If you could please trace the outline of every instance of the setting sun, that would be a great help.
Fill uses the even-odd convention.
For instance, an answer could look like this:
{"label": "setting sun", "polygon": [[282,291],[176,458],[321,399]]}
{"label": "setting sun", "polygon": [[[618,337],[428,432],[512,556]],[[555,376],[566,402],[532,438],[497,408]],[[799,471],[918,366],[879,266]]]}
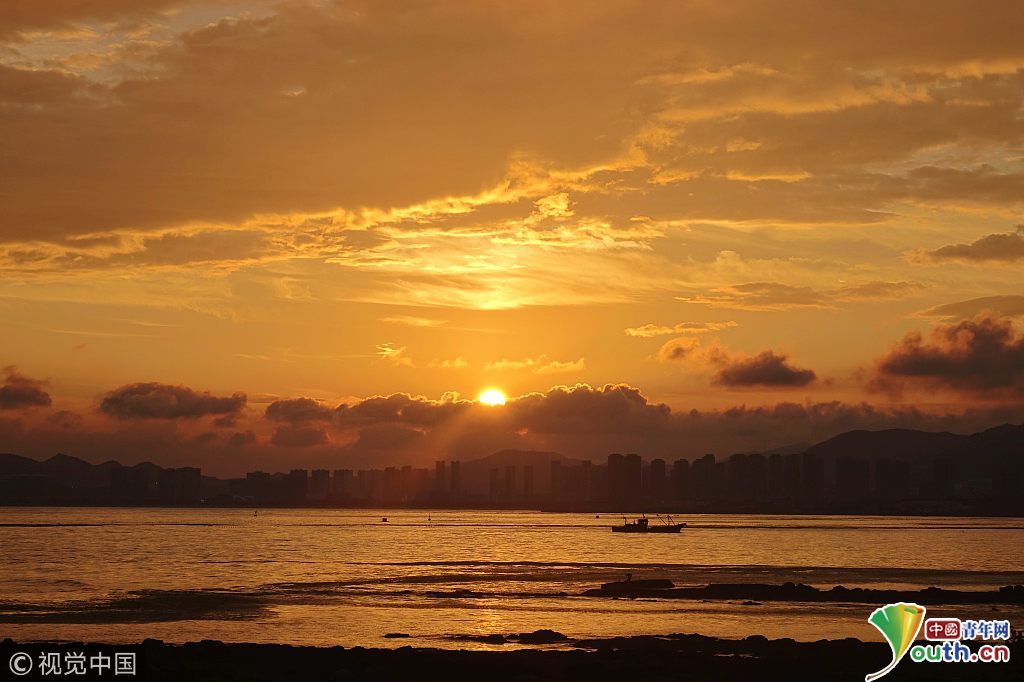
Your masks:
{"label": "setting sun", "polygon": [[506,397],[504,393],[497,389],[486,389],[479,395],[478,400],[481,403],[492,406],[503,405],[506,403]]}

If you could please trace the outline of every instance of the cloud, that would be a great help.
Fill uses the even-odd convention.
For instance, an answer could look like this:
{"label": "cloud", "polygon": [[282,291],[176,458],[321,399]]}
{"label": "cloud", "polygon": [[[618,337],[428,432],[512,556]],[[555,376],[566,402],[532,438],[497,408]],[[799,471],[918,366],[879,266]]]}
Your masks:
{"label": "cloud", "polygon": [[46,382],[30,378],[18,372],[14,366],[8,366],[4,368],[5,377],[0,387],[0,410],[14,410],[35,407],[48,407],[52,404],[51,396],[44,388]]}
{"label": "cloud", "polygon": [[871,389],[897,391],[905,387],[927,390],[943,389],[972,394],[997,397],[1001,395],[1024,396],[1024,335],[1019,332],[1012,319],[989,312],[983,312],[971,319],[937,325],[926,338],[918,332],[908,334],[886,354],[876,360]]}
{"label": "cloud", "polygon": [[376,345],[377,354],[381,360],[397,367],[414,367],[412,359],[407,355],[407,350],[405,346],[397,346],[391,343],[385,343]]}
{"label": "cloud", "polygon": [[700,334],[718,331],[738,326],[736,322],[731,321],[725,322],[684,322],[669,326],[657,325],[649,323],[636,327],[625,328],[624,332],[627,336],[638,337],[651,337],[674,334]]}
{"label": "cloud", "polygon": [[319,401],[308,398],[274,400],[265,410],[266,419],[277,422],[302,423],[317,421],[329,421],[334,411]]}
{"label": "cloud", "polygon": [[462,357],[450,358],[452,359],[434,360],[427,364],[430,367],[444,369],[463,369],[469,366],[469,363]]}
{"label": "cloud", "polygon": [[503,448],[544,449],[601,460],[610,452],[633,451],[649,456],[678,456],[766,449],[793,442],[814,442],[851,429],[909,428],[971,430],[1011,420],[1014,411],[1003,408],[936,415],[910,407],[889,408],[839,402],[799,403],[785,402],[762,406],[741,406],[720,410],[673,410],[667,405],[649,400],[638,388],[625,384],[589,385],[579,384],[513,397],[503,406],[495,408],[456,398],[439,400],[405,394],[373,397],[328,408],[313,421],[281,424],[289,428],[276,438],[279,446],[309,449],[324,448],[323,456],[333,462],[361,462],[370,465],[428,462],[433,458],[475,458]]}
{"label": "cloud", "polygon": [[756,311],[778,311],[805,308],[830,308],[841,302],[877,301],[904,298],[917,292],[922,288],[919,283],[904,281],[868,281],[825,290],[819,290],[809,286],[800,286],[774,282],[755,282],[716,288],[707,293],[677,298],[686,302],[703,304],[709,307]]}
{"label": "cloud", "polygon": [[[200,465],[206,473],[230,477],[258,468],[273,471],[295,468],[377,467],[406,464],[429,467],[435,459],[473,459],[506,448],[545,450],[602,461],[610,452],[637,452],[646,457],[674,457],[764,450],[796,442],[816,442],[851,429],[911,428],[968,432],[1020,419],[1020,407],[1003,402],[980,408],[926,411],[913,406],[891,407],[836,401],[734,406],[726,409],[677,409],[649,399],[640,389],[623,383],[595,386],[580,384],[512,397],[505,406],[490,407],[449,394],[439,400],[399,393],[328,405],[303,397],[279,401],[266,420],[242,414],[245,425],[230,437],[194,440],[206,431],[204,422],[144,419],[56,424],[46,420],[0,420],[0,440],[8,450],[39,458],[63,451],[99,462],[113,458],[129,464],[145,459],[169,466]],[[319,406],[313,412],[281,408],[312,405]]]}
{"label": "cloud", "polygon": [[754,282],[715,289],[711,293],[689,297],[679,297],[683,301],[703,304],[713,307],[730,308],[746,310],[782,310],[803,307],[824,307],[830,302],[824,295],[810,287],[770,282]]}
{"label": "cloud", "polygon": [[284,448],[308,448],[326,443],[329,439],[326,431],[320,427],[295,425],[282,425],[275,430],[271,440],[273,445]]}
{"label": "cloud", "polygon": [[257,435],[252,430],[245,430],[247,431],[233,433],[228,439],[228,444],[234,448],[243,448],[257,441]]}
{"label": "cloud", "polygon": [[702,350],[700,343],[697,339],[690,337],[681,337],[666,342],[660,348],[657,355],[658,359],[663,362],[671,362],[680,361],[693,356],[694,351]]}
{"label": "cloud", "polygon": [[403,325],[415,327],[423,327],[428,328],[435,327],[439,327],[447,324],[447,320],[442,320],[412,316],[396,316],[392,317],[383,317],[378,320],[385,323]]}
{"label": "cloud", "polygon": [[1024,225],[1018,225],[1014,232],[992,234],[984,236],[972,242],[944,246],[934,250],[921,252],[917,254],[921,259],[937,262],[957,262],[981,264],[986,263],[1014,263],[1024,259]]}
{"label": "cloud", "polygon": [[791,364],[787,356],[771,350],[765,350],[751,357],[737,354],[722,346],[715,338],[709,346],[702,345],[699,339],[691,337],[682,337],[665,342],[659,350],[657,356],[660,361],[669,363],[686,362],[713,369],[712,384],[729,388],[762,387],[789,388],[803,387],[815,381],[817,376],[813,370],[797,367]]}
{"label": "cloud", "polygon": [[965,318],[971,318],[986,310],[1007,316],[1024,316],[1024,295],[1001,295],[999,296],[988,296],[935,306],[919,313],[920,317],[934,317],[959,320]]}
{"label": "cloud", "polygon": [[766,350],[753,357],[736,359],[730,358],[723,361],[723,365],[714,378],[713,382],[718,385],[733,387],[763,386],[768,387],[799,387],[806,386],[817,378],[813,370],[796,367],[789,363],[787,356],[778,354],[770,350]]}
{"label": "cloud", "polygon": [[[477,208],[459,201],[484,186],[501,187],[512,165],[546,168],[562,182],[545,182],[522,195],[541,218],[558,221],[584,216],[574,201],[580,189],[646,198],[647,182],[631,182],[634,169],[690,180],[664,183],[677,216],[693,211],[707,219],[878,220],[894,200],[970,196],[993,203],[1015,202],[1013,174],[952,165],[961,150],[1016,139],[1020,96],[1016,70],[1024,58],[1018,45],[1012,3],[996,3],[968,18],[962,8],[947,8],[912,40],[891,27],[919,27],[920,13],[911,9],[797,9],[782,3],[739,3],[724,11],[699,2],[672,3],[653,9],[612,2],[519,8],[442,3],[278,3],[245,13],[207,1],[195,12],[160,15],[184,2],[100,0],[88,3],[23,2],[0,14],[0,36],[36,29],[94,29],[92,22],[144,18],[163,30],[150,47],[107,55],[115,64],[97,74],[70,74],[45,34],[29,50],[19,43],[14,77],[47,87],[12,85],[2,95],[41,99],[44,115],[28,106],[10,111],[3,128],[13,159],[35,158],[33,164],[17,163],[0,181],[11,190],[10,214],[22,237],[60,238],[69,233],[243,221],[254,216],[401,208],[433,201],[463,215]],[[948,168],[934,158],[881,173],[876,168],[945,146],[950,149]],[[502,203],[523,187],[511,180],[484,203]],[[761,25],[787,26],[782,39],[766,40]],[[337,158],[391,159],[392,163],[337,164]],[[83,191],[47,180],[78,177]],[[473,97],[437,97],[438,92],[473,92]],[[92,51],[114,40],[101,33]],[[852,45],[849,34],[872,38]]]}
{"label": "cloud", "polygon": [[72,430],[81,428],[84,423],[84,419],[81,414],[68,410],[59,410],[47,416],[46,423],[61,429]]}
{"label": "cloud", "polygon": [[11,2],[0,5],[0,39],[21,32],[44,29],[69,29],[79,22],[94,20],[106,21],[143,16],[178,6],[189,4],[190,0],[91,0],[85,3],[63,0],[49,2]]}
{"label": "cloud", "polygon": [[923,288],[920,283],[905,281],[871,281],[863,283],[841,287],[832,291],[831,295],[836,299],[842,301],[874,301],[900,299],[915,294]]}
{"label": "cloud", "polygon": [[238,392],[226,397],[213,396],[208,392],[197,392],[186,386],[150,382],[125,385],[106,394],[100,404],[100,410],[106,414],[121,420],[150,419],[196,419],[209,416],[237,415],[246,405],[246,394]]}
{"label": "cloud", "polygon": [[485,371],[503,371],[530,370],[533,374],[542,375],[577,372],[585,370],[586,366],[584,358],[580,358],[574,361],[567,361],[551,360],[545,355],[541,355],[535,358],[526,358],[518,360],[503,359],[486,363],[484,367]]}

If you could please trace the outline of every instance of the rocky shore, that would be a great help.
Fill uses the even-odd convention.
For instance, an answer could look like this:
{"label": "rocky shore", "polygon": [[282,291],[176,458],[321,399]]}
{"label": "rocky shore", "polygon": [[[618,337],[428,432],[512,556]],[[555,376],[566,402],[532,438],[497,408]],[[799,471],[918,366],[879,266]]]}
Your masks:
{"label": "rocky shore", "polygon": [[[719,682],[758,680],[856,680],[884,666],[891,659],[887,645],[879,642],[862,642],[854,639],[799,642],[788,639],[771,640],[758,636],[735,640],[688,634],[577,640],[547,630],[515,635],[499,635],[511,648],[499,651],[473,651],[407,647],[388,649],[331,647],[327,648],[261,644],[236,644],[208,641],[175,645],[151,639],[131,646],[60,643],[17,643],[8,639],[0,643],[0,660],[4,665],[15,652],[26,651],[37,657],[40,651],[137,651],[139,674],[133,679],[153,682],[214,681],[292,682],[300,680],[358,681],[415,679],[451,682],[523,682],[535,680],[610,681],[712,680]],[[886,680],[979,680],[1006,681],[1023,679],[1024,646],[1019,640],[1011,644],[1012,656],[1008,664],[928,664],[904,660]],[[545,648],[545,644],[558,642],[560,649]],[[32,675],[13,679],[47,679]]]}
{"label": "rocky shore", "polygon": [[676,587],[668,580],[639,580],[607,583],[598,588],[586,590],[582,596],[598,597],[654,598],[665,599],[785,601],[790,602],[834,602],[879,604],[906,601],[927,605],[996,604],[1024,604],[1024,585],[1005,586],[997,590],[969,591],[930,587],[919,590],[886,590],[837,586],[826,590],[803,584],[786,583],[781,585],[748,583],[720,583],[696,587]]}

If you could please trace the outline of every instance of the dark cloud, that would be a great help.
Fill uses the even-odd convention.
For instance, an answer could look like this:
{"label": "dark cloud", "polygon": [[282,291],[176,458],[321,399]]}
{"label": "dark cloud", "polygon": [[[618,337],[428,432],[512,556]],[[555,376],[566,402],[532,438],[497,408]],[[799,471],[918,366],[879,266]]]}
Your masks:
{"label": "dark cloud", "polygon": [[[932,414],[912,408],[889,408],[838,402],[792,403],[714,410],[674,411],[667,405],[650,401],[638,388],[620,383],[595,387],[583,385],[556,387],[510,400],[504,407],[492,408],[469,401],[441,401],[403,395],[373,398],[347,405],[347,409],[363,415],[356,423],[322,422],[281,426],[273,441],[279,446],[298,448],[329,461],[368,465],[412,463],[425,464],[436,458],[474,458],[505,448],[552,450],[573,456],[601,459],[613,451],[636,451],[648,456],[678,456],[766,449],[793,442],[815,442],[849,429],[912,428],[967,431],[1021,418],[1021,414],[1010,407],[952,414]],[[380,404],[401,405],[402,409],[379,410]]]}
{"label": "dark cloud", "polygon": [[239,417],[239,413],[233,412],[217,418],[213,420],[213,425],[219,428],[231,428],[235,426]]}
{"label": "dark cloud", "polygon": [[236,393],[226,397],[216,397],[207,392],[197,392],[186,386],[151,382],[126,385],[108,393],[102,399],[99,410],[120,420],[145,419],[195,419],[208,416],[228,416],[238,414],[246,404],[246,396],[242,393]]}
{"label": "dark cloud", "polygon": [[257,438],[255,433],[251,430],[234,432],[228,439],[228,444],[234,448],[242,448],[255,442]]}
{"label": "dark cloud", "polygon": [[4,368],[5,377],[0,387],[0,409],[7,410],[36,407],[46,407],[53,403],[49,394],[43,387],[47,384],[43,381],[36,380],[19,373],[13,365]]}
{"label": "dark cloud", "polygon": [[423,427],[430,426],[449,417],[453,413],[467,409],[474,404],[468,401],[452,402],[436,402],[402,393],[385,396],[375,396],[350,405],[342,404],[332,408],[312,399],[306,398],[287,399],[275,401],[266,408],[265,416],[272,421],[299,424],[310,422],[328,422],[339,427],[355,427],[380,423],[403,423]]}
{"label": "dark cloud", "polygon": [[82,415],[68,410],[59,410],[47,416],[46,423],[62,429],[77,429],[81,427],[84,421]]}
{"label": "dark cloud", "polygon": [[971,319],[939,325],[926,338],[917,332],[906,335],[889,353],[877,360],[871,387],[877,390],[897,390],[907,384],[927,389],[942,388],[971,393],[999,395],[1007,394],[1024,395],[1024,335],[1020,334],[1011,319],[985,311]]}
{"label": "dark cloud", "polygon": [[660,348],[657,355],[658,359],[663,362],[675,362],[684,360],[693,355],[694,351],[699,350],[699,342],[695,339],[691,337],[681,337],[665,342]]}
{"label": "dark cloud", "polygon": [[[984,236],[968,244],[964,243],[949,245],[923,253],[927,258],[934,261],[955,261],[981,263],[992,262],[1004,262],[1008,263],[1024,260],[1024,225],[1018,225],[1014,232],[993,234]],[[1024,196],[1024,186],[1017,190],[1018,196]]]}
{"label": "dark cloud", "polygon": [[799,387],[808,385],[816,379],[816,374],[813,370],[796,367],[789,363],[787,356],[778,354],[769,349],[749,358],[731,359],[724,360],[724,364],[713,379],[714,384],[730,387],[764,386],[769,387]]}
{"label": "dark cloud", "polygon": [[265,415],[268,420],[279,422],[300,423],[314,421],[329,421],[334,413],[333,409],[324,405],[320,402],[309,398],[280,399],[271,403],[265,410]]}
{"label": "dark cloud", "polygon": [[698,340],[688,336],[667,341],[659,350],[657,357],[661,362],[691,362],[703,367],[715,368],[712,384],[729,388],[761,387],[794,388],[806,386],[816,380],[817,376],[813,370],[801,368],[791,364],[786,355],[777,353],[769,349],[750,357],[737,354],[715,341],[709,346],[703,348]]}
{"label": "dark cloud", "polygon": [[286,448],[306,448],[327,443],[328,435],[325,429],[319,427],[295,425],[285,425],[277,428],[274,433],[271,441],[273,445]]}
{"label": "dark cloud", "polygon": [[[1004,401],[987,407],[944,413],[925,412],[914,407],[880,407],[865,403],[823,402],[790,402],[709,410],[676,410],[648,399],[638,388],[620,383],[595,387],[582,385],[557,387],[515,398],[503,407],[489,407],[465,400],[433,400],[401,394],[348,403],[348,408],[364,416],[355,424],[324,420],[301,423],[277,422],[272,438],[259,437],[268,422],[262,419],[226,438],[194,440],[205,431],[200,422],[145,419],[67,428],[40,419],[33,426],[24,419],[0,420],[0,439],[6,450],[41,458],[63,451],[98,462],[113,458],[129,464],[145,459],[165,465],[197,465],[212,475],[231,476],[259,468],[276,472],[294,467],[373,467],[409,464],[428,467],[435,459],[472,459],[506,448],[558,451],[569,456],[602,460],[611,452],[637,452],[646,457],[696,456],[710,451],[720,455],[769,449],[796,442],[816,442],[852,429],[912,428],[967,433],[1003,423],[1024,421],[1022,407]],[[399,410],[377,410],[381,403],[405,406]],[[360,409],[368,401],[375,409]]]}
{"label": "dark cloud", "polygon": [[212,431],[206,431],[195,435],[192,439],[192,442],[199,445],[207,445],[215,442],[219,440],[221,436],[217,433]]}

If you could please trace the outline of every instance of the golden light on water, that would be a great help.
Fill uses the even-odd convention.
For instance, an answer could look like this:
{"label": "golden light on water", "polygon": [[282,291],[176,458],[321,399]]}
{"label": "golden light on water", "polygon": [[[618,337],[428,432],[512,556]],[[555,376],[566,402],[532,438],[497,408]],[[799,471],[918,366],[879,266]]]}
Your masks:
{"label": "golden light on water", "polygon": [[505,405],[507,399],[504,393],[500,390],[493,388],[488,388],[481,392],[478,397],[478,401],[483,404],[491,406]]}

